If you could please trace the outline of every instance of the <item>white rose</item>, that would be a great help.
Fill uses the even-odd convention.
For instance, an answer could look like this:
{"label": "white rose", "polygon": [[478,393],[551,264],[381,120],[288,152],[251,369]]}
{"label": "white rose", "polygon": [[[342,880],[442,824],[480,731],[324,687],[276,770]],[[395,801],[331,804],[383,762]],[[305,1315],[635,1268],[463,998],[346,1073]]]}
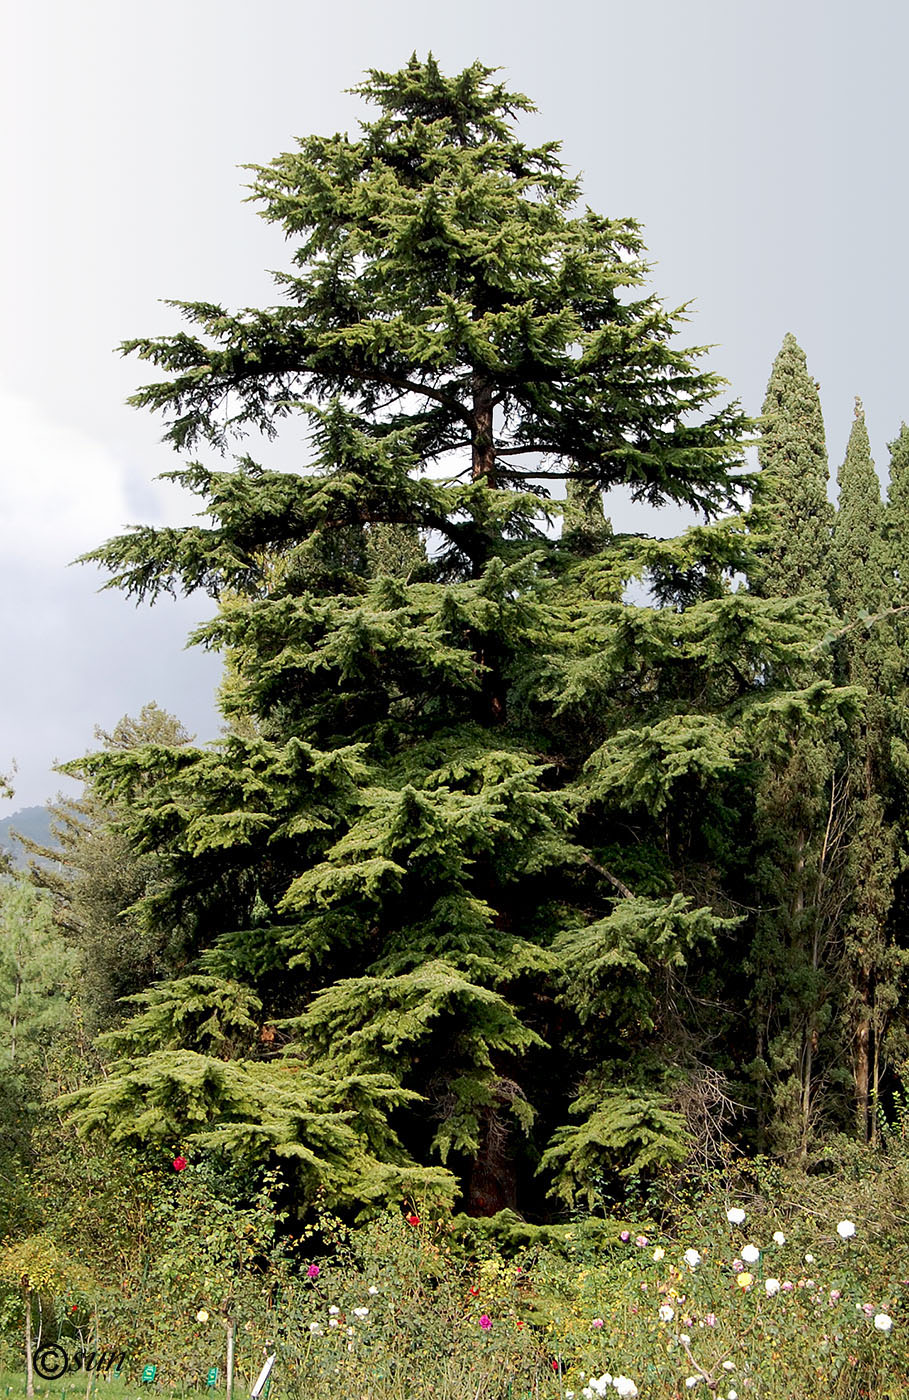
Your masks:
{"label": "white rose", "polygon": [[849,1220],[841,1220],[836,1227],[838,1235],[844,1240],[853,1237],[856,1232],[856,1228],[853,1222]]}
{"label": "white rose", "polygon": [[760,1251],[756,1246],[749,1244],[744,1247],[741,1251],[741,1256],[744,1261],[750,1264],[756,1263],[760,1257]]}
{"label": "white rose", "polygon": [[786,1237],[780,1230],[773,1233],[773,1239],[774,1243],[780,1246],[784,1245],[786,1242]]}
{"label": "white rose", "polygon": [[889,1333],[893,1324],[892,1319],[888,1314],[880,1313],[874,1316],[874,1327],[878,1330],[885,1333]]}
{"label": "white rose", "polygon": [[773,1296],[779,1292],[781,1287],[781,1284],[779,1280],[775,1278],[767,1278],[764,1284],[765,1290],[768,1296]]}
{"label": "white rose", "polygon": [[726,1211],[727,1219],[731,1224],[740,1224],[744,1223],[746,1216],[745,1211],[739,1207],[733,1207]]}
{"label": "white rose", "polygon": [[674,1317],[674,1309],[668,1304],[660,1305],[659,1312],[659,1317],[662,1322],[668,1323],[672,1321]]}
{"label": "white rose", "polygon": [[691,1269],[697,1268],[701,1261],[701,1255],[695,1248],[687,1248],[684,1253],[684,1259]]}
{"label": "white rose", "polygon": [[613,1381],[613,1385],[619,1395],[633,1400],[638,1394],[638,1390],[636,1385],[630,1378],[623,1376],[616,1376]]}

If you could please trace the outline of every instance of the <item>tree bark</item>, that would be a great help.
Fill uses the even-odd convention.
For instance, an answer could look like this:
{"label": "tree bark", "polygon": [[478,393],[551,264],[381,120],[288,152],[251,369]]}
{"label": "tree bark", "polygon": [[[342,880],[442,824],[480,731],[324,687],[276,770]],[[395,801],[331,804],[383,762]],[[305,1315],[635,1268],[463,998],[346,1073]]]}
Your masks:
{"label": "tree bark", "polygon": [[30,1397],[34,1396],[34,1377],[32,1347],[31,1316],[31,1291],[29,1282],[26,1277],[23,1281],[23,1289],[25,1301],[25,1340],[26,1362],[26,1395]]}
{"label": "tree bark", "polygon": [[876,1017],[872,1029],[872,1057],[873,1073],[870,1109],[870,1141],[872,1148],[876,1149],[879,1145],[879,1114],[878,1110],[879,1100],[880,1065],[879,1048],[879,1028]]}
{"label": "tree bark", "polygon": [[860,1142],[867,1143],[869,1139],[870,1073],[870,1022],[867,1017],[867,1008],[863,1000],[859,1023],[856,1030],[855,1076],[857,1127]]}
{"label": "tree bark", "polygon": [[21,970],[17,967],[11,1022],[10,1061],[14,1062],[16,1057],[18,1024],[18,1011],[22,985]]}
{"label": "tree bark", "polygon": [[228,1316],[225,1321],[227,1347],[226,1352],[226,1373],[225,1382],[226,1400],[232,1400],[233,1392],[234,1350],[234,1320],[233,1316]]}
{"label": "tree bark", "polygon": [[482,1126],[478,1153],[472,1164],[468,1188],[467,1212],[475,1217],[489,1217],[504,1209],[515,1210],[517,1205],[517,1176],[512,1148],[510,1126],[506,1123],[497,1104],[493,1104],[485,1112]]}
{"label": "tree bark", "polygon": [[493,388],[481,374],[475,373],[472,377],[473,401],[472,476],[474,480],[485,479],[488,486],[494,487],[496,457],[494,441],[494,419]]}

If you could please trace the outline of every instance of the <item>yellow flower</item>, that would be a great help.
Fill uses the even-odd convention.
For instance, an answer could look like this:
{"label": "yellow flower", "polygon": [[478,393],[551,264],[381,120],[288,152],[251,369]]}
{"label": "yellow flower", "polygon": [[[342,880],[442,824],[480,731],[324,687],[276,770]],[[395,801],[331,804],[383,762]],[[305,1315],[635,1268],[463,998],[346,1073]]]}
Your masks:
{"label": "yellow flower", "polygon": [[744,1290],[749,1288],[753,1284],[754,1280],[753,1275],[747,1272],[740,1272],[736,1277],[736,1283],[738,1287]]}

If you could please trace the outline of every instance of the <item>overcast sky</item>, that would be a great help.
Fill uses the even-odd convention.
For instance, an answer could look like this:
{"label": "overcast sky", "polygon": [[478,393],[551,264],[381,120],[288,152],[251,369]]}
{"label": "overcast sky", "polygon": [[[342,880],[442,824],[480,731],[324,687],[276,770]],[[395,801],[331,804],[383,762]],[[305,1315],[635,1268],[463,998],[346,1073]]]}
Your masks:
{"label": "overcast sky", "polygon": [[[558,5],[469,0],[445,6],[374,0],[317,4],[304,0],[10,0],[0,25],[0,164],[4,213],[0,267],[0,592],[1,604],[0,772],[16,760],[15,797],[0,813],[45,800],[63,785],[50,766],[91,749],[94,731],[156,699],[205,740],[216,734],[217,659],[184,646],[186,633],[212,607],[205,599],[137,608],[115,593],[97,593],[104,576],[68,561],[131,523],[186,520],[193,505],[153,479],[179,462],[160,442],[162,423],[125,406],[125,396],[149,377],[147,367],[113,353],[121,339],[173,329],[165,297],[259,306],[276,300],[266,269],[287,265],[284,241],[245,202],[243,162],[266,162],[302,135],[354,129],[364,108],[346,92],[368,67],[394,68],[431,49],[448,72],[480,58],[535,101],[540,111],[523,124],[529,140],[560,139],[568,167],[583,173],[586,200],[602,215],[637,217],[645,226],[655,289],[671,306],[693,299],[687,342],[714,345],[710,361],[751,413],[759,410],[771,364],[787,329],[798,337],[821,389],[832,472],[843,457],[855,394],[863,395],[877,467],[886,479],[887,445],[909,414],[904,328],[907,323],[906,60],[909,5],[892,0],[562,0]],[[619,526],[669,534],[674,526],[609,503]]]}

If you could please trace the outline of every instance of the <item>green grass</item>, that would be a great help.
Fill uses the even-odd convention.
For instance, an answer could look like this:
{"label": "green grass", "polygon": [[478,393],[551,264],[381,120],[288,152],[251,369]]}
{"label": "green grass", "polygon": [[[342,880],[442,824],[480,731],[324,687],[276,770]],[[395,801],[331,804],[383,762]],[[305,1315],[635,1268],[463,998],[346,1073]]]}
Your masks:
{"label": "green grass", "polygon": [[[35,1375],[34,1400],[80,1400],[96,1400],[150,1400],[159,1395],[178,1397],[191,1396],[196,1397],[207,1396],[214,1400],[223,1400],[225,1393],[223,1387],[210,1389],[203,1384],[193,1386],[183,1382],[142,1384],[138,1381],[114,1376],[94,1375],[90,1377],[81,1371],[53,1380],[44,1380]],[[26,1376],[24,1371],[0,1370],[0,1400],[23,1400],[26,1395]],[[239,1376],[235,1381],[235,1396],[245,1396],[248,1388]]]}

